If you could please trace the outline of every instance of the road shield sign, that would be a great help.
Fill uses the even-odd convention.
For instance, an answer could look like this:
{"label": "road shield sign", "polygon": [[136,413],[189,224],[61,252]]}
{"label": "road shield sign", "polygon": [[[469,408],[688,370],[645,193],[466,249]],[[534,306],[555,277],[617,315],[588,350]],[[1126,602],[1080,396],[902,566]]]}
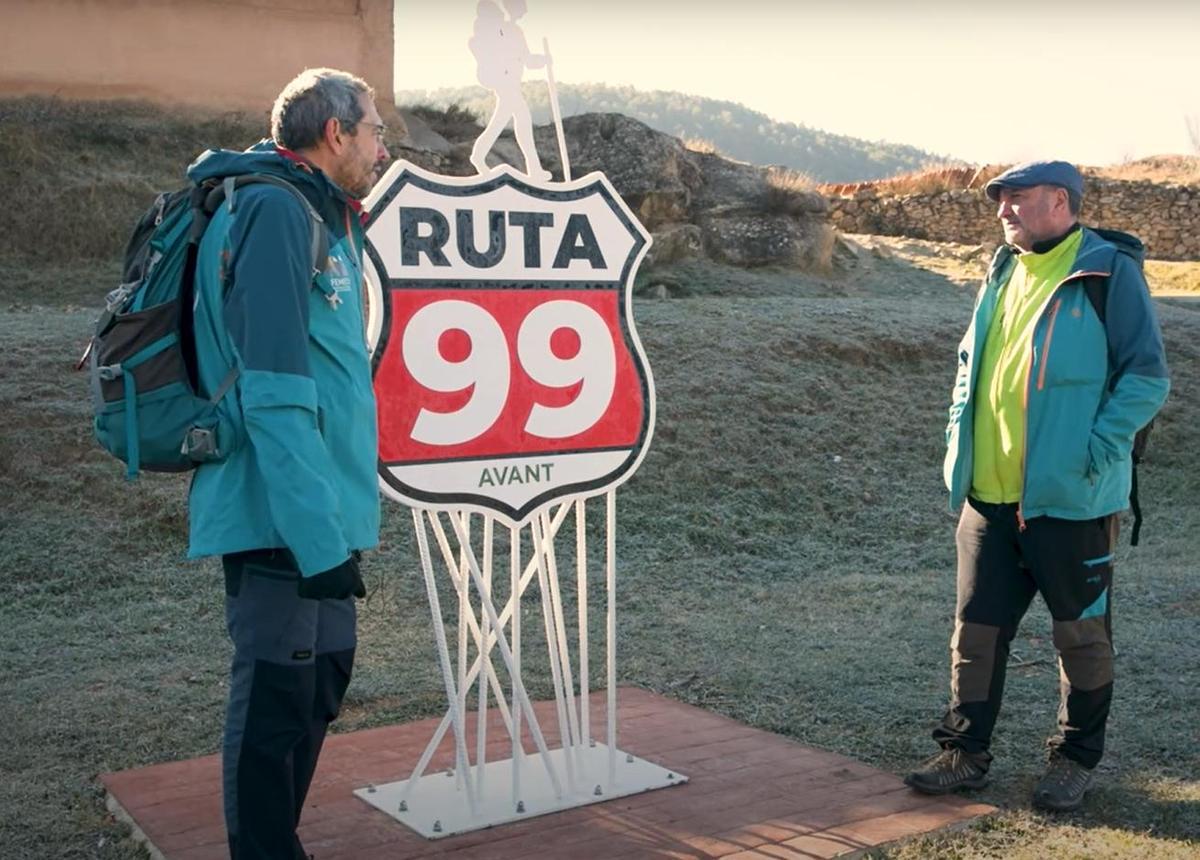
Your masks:
{"label": "road shield sign", "polygon": [[651,438],[655,413],[653,380],[631,315],[632,280],[651,239],[603,175],[597,172],[568,183],[535,184],[508,168],[472,178],[439,176],[402,161],[393,165],[368,199],[367,248],[371,314],[368,324],[379,422],[379,475],[386,495],[417,507],[475,509],[517,525],[557,498],[600,493],[625,481],[639,465]]}

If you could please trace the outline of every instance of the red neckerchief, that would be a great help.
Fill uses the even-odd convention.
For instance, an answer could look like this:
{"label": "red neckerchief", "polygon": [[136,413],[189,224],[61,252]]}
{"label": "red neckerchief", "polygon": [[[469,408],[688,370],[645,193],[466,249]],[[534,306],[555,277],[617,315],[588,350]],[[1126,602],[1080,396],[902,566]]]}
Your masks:
{"label": "red neckerchief", "polygon": [[[321,170],[309,160],[297,153],[291,150],[276,144],[276,151],[281,155],[290,160],[308,172],[311,173]],[[361,202],[344,194],[347,203],[350,208],[357,216],[361,225],[365,227],[369,215],[363,208]]]}

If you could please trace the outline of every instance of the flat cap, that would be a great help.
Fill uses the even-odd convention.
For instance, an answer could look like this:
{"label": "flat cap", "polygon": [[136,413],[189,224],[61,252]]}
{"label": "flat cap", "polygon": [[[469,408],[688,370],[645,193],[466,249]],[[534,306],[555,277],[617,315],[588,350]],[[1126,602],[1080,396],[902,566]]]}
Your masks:
{"label": "flat cap", "polygon": [[984,190],[989,199],[997,202],[1001,188],[1027,188],[1043,185],[1062,187],[1079,199],[1083,197],[1083,179],[1077,168],[1068,162],[1060,161],[1033,161],[1017,165],[1004,172],[987,183]]}

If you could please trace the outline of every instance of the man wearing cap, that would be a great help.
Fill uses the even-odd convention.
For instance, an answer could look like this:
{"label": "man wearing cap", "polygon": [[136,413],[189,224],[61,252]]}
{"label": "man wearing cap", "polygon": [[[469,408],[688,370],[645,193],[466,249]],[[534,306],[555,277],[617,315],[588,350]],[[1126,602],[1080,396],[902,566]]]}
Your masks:
{"label": "man wearing cap", "polygon": [[[952,510],[964,502],[957,532],[957,609],[951,645],[951,702],[933,737],[943,749],[907,776],[908,786],[931,795],[984,786],[991,757],[988,746],[1000,707],[1010,643],[1035,594],[1040,592],[1050,611],[1060,668],[1061,692],[1057,735],[1049,740],[1050,765],[1034,790],[1033,804],[1051,810],[1071,810],[1081,804],[1102,754],[1113,683],[1110,594],[1119,511],[1126,509],[1131,487],[1131,453],[1134,437],[1165,402],[1169,386],[1161,335],[1140,265],[1141,243],[1132,237],[1105,231],[1103,236],[1077,223],[1084,187],[1077,168],[1057,160],[1015,166],[986,185],[986,194],[997,206],[1006,242],[994,256],[958,354],[958,368],[949,415],[944,473]],[[1103,319],[1088,296],[1088,281],[1103,284]]]}

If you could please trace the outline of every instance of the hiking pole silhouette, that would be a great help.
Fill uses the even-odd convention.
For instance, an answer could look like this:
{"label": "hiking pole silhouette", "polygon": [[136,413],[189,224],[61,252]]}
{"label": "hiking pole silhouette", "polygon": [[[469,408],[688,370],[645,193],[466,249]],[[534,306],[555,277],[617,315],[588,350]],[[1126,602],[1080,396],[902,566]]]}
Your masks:
{"label": "hiking pole silhouette", "polygon": [[555,126],[563,172],[563,182],[570,182],[571,174],[569,161],[554,77],[552,60],[547,37],[543,37],[543,44],[544,54],[546,58],[547,77],[550,105]]}

